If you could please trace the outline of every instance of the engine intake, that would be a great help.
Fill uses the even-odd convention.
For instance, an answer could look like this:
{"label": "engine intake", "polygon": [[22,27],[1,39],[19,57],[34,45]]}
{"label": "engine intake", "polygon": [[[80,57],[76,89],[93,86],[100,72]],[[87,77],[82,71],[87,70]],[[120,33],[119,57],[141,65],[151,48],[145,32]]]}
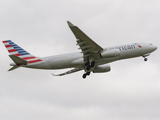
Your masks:
{"label": "engine intake", "polygon": [[112,49],[110,50],[106,50],[102,51],[101,56],[102,57],[107,58],[112,57],[116,57],[120,55],[120,50],[118,49]]}

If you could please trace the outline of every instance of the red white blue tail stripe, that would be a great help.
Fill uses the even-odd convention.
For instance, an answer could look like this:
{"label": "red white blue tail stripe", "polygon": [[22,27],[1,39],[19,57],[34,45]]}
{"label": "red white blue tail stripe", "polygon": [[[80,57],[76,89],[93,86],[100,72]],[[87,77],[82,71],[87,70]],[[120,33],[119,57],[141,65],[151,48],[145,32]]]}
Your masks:
{"label": "red white blue tail stripe", "polygon": [[29,53],[20,47],[16,44],[10,40],[5,40],[7,41],[3,41],[4,44],[10,54],[11,55],[15,55],[27,61],[28,61],[29,64],[34,63],[41,62],[42,60],[41,59],[34,56]]}

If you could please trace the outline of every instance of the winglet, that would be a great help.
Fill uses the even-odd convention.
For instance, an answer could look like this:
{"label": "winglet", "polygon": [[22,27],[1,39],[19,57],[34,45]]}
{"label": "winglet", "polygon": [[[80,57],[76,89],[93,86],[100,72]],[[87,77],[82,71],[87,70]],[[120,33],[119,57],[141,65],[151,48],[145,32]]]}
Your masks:
{"label": "winglet", "polygon": [[75,26],[69,21],[67,21],[69,27],[70,25],[70,27]]}

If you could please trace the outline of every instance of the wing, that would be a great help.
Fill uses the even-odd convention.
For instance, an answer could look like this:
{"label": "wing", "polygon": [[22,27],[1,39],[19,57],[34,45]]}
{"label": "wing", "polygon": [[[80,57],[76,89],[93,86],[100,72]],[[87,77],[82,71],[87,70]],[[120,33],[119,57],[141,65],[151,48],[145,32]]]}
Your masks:
{"label": "wing", "polygon": [[84,60],[86,62],[90,61],[92,59],[99,59],[100,57],[100,56],[99,52],[103,50],[103,48],[101,47],[90,38],[82,31],[76,26],[71,23],[72,22],[67,21],[68,24],[70,28],[75,36],[77,40],[76,43],[77,41],[77,46],[78,44],[80,48],[78,49],[81,49],[83,54]]}
{"label": "wing", "polygon": [[50,73],[54,76],[61,76],[69,74],[80,71],[80,70],[84,70],[81,68],[77,68],[73,69],[64,73],[58,74],[54,75],[56,74]]}

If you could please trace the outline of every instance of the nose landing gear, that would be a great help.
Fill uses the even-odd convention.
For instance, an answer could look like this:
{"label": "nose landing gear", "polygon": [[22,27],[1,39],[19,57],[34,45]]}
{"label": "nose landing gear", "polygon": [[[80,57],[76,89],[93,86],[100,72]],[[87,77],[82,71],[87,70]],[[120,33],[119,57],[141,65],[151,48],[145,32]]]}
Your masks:
{"label": "nose landing gear", "polygon": [[150,53],[146,53],[148,54],[145,54],[141,57],[143,57],[145,62],[146,61],[149,59],[145,58],[150,55]]}
{"label": "nose landing gear", "polygon": [[144,61],[147,61],[149,59],[145,58],[144,57]]}
{"label": "nose landing gear", "polygon": [[149,60],[147,59],[146,56],[141,56],[144,58],[144,62],[145,61]]}

